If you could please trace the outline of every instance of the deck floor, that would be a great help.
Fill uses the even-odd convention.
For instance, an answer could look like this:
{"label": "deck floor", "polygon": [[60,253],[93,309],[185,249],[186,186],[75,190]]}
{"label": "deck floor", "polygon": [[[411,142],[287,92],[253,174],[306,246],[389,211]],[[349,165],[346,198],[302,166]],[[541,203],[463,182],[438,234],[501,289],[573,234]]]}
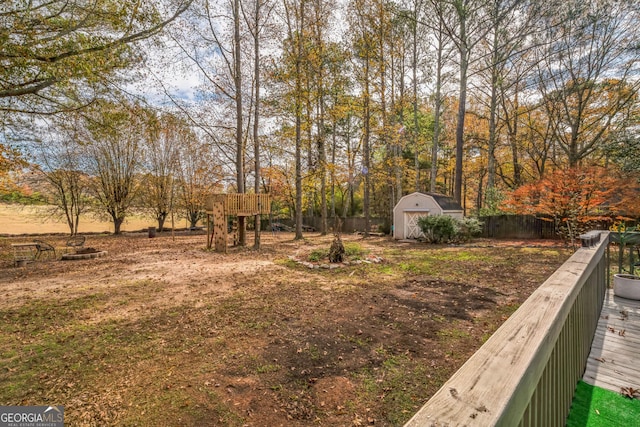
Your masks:
{"label": "deck floor", "polygon": [[601,314],[583,378],[586,383],[620,393],[622,388],[632,387],[640,390],[640,302],[613,296],[613,290],[609,289],[606,294]]}

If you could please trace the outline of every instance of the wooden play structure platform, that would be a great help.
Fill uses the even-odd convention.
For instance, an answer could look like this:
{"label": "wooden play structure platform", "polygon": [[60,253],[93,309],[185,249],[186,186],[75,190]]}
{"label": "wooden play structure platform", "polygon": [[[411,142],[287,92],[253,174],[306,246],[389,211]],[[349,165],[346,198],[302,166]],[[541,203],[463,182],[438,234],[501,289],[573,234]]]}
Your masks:
{"label": "wooden play structure platform", "polygon": [[207,216],[207,249],[214,247],[216,252],[226,252],[227,248],[227,217],[234,215],[240,217],[246,217],[264,214],[269,214],[271,209],[271,200],[269,194],[250,194],[233,193],[229,194],[214,194],[208,197],[205,202],[205,208]]}

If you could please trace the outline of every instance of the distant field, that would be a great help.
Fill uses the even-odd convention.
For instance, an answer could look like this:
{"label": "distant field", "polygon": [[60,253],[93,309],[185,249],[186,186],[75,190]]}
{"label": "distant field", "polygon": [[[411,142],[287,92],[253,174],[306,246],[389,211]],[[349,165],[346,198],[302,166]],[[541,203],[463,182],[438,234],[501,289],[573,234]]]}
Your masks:
{"label": "distant field", "polygon": [[[0,204],[0,234],[12,234],[10,235],[28,234],[69,233],[69,229],[64,220],[53,217],[51,213],[51,207],[43,206],[29,206],[9,204]],[[107,221],[101,221],[89,215],[80,217],[79,228],[79,233],[100,232],[113,232],[113,224]],[[133,216],[126,219],[122,227],[122,231],[135,231],[143,229],[156,225],[155,219],[138,216]],[[184,226],[184,220],[175,226],[180,227]],[[168,221],[167,226],[170,226],[170,221]]]}

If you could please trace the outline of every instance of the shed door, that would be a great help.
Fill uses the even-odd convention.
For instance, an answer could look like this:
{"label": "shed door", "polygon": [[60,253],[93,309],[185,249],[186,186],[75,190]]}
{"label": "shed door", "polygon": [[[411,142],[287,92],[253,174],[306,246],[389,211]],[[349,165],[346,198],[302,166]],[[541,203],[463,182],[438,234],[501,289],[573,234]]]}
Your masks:
{"label": "shed door", "polygon": [[424,234],[421,230],[418,224],[418,218],[426,216],[430,213],[426,212],[405,212],[405,239],[416,239],[424,236]]}

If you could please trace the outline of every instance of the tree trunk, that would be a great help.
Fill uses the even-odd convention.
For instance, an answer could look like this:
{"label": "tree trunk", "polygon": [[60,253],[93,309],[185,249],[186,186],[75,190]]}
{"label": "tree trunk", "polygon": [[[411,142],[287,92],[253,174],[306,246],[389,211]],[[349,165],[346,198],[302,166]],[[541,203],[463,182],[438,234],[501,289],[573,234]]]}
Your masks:
{"label": "tree trunk", "polygon": [[[454,197],[456,201],[461,202],[462,198],[463,168],[464,142],[464,132],[466,109],[467,76],[468,66],[468,52],[463,36],[460,48],[460,65],[459,100],[456,130],[456,157],[455,166],[454,189]],[[464,24],[461,23],[461,34],[464,34]]]}
{"label": "tree trunk", "polygon": [[[255,174],[254,190],[256,195],[260,193],[260,177],[261,173],[260,156],[259,129],[260,106],[260,32],[259,32],[261,0],[256,0],[255,5],[255,18],[254,41],[254,56],[255,100],[253,131],[254,147],[254,160]],[[261,243],[261,216],[259,212],[254,219],[254,249],[260,249]],[[263,208],[259,205],[259,209]]]}
{"label": "tree trunk", "polygon": [[[386,148],[388,152],[389,144],[393,143],[389,137],[389,129],[387,109],[386,70],[386,57],[385,52],[386,30],[386,22],[387,17],[385,11],[385,3],[379,1],[378,6],[379,12],[378,16],[379,22],[378,47],[378,61],[380,73],[380,110],[382,126],[382,129],[379,136],[381,140],[381,145]],[[369,225],[367,223],[365,236],[368,235]]]}
{"label": "tree trunk", "polygon": [[[330,181],[330,203],[331,217],[336,219],[336,211],[335,188],[335,175],[334,168],[332,168],[331,176]],[[332,127],[332,143],[331,162],[332,166],[336,164],[337,136],[336,138],[336,122],[337,121],[333,120]]]}
{"label": "tree trunk", "polygon": [[487,167],[488,171],[487,186],[488,191],[487,194],[492,194],[491,190],[495,187],[496,164],[495,153],[497,142],[497,129],[496,121],[497,99],[497,84],[498,77],[495,72],[495,70],[492,70],[492,82],[490,102],[490,111],[488,127],[489,127],[488,148],[488,162]]}
{"label": "tree trunk", "polygon": [[431,157],[430,192],[435,193],[437,190],[438,152],[439,146],[440,123],[442,104],[441,96],[442,80],[443,57],[444,43],[443,39],[444,35],[443,31],[442,17],[439,17],[439,31],[437,35],[438,39],[436,66],[436,86],[434,112],[434,124]]}
{"label": "tree trunk", "polygon": [[157,217],[158,227],[158,231],[161,232],[163,231],[163,227],[167,217],[168,213],[163,213]]}
{"label": "tree trunk", "polygon": [[367,50],[365,60],[365,70],[364,115],[364,125],[363,148],[363,160],[364,188],[363,205],[365,224],[364,237],[369,237],[370,221],[370,169],[370,108],[369,67],[370,63],[369,54]]}
{"label": "tree trunk", "polygon": [[[240,7],[239,0],[234,0],[233,6],[234,22],[234,73],[235,95],[236,117],[236,183],[238,193],[245,193],[244,172],[244,150],[243,127],[242,71],[241,64],[240,12]],[[238,243],[241,247],[246,245],[246,230],[245,217],[238,217]]]}
{"label": "tree trunk", "polygon": [[[417,20],[413,24],[413,39],[412,58],[413,98],[414,131],[413,133],[414,141],[416,178],[415,191],[420,191],[422,188],[420,183],[421,179],[419,156],[419,138],[420,134],[418,112],[418,103],[417,80],[417,27],[418,25]],[[401,198],[401,195],[397,196]]]}
{"label": "tree trunk", "polygon": [[459,86],[459,100],[456,130],[456,154],[454,184],[454,197],[456,201],[462,202],[463,166],[464,144],[464,133],[466,109],[466,97],[468,72],[469,50],[467,37],[466,18],[467,20],[466,2],[456,5],[456,7],[459,23],[459,34],[458,47],[460,63],[460,68],[459,73],[460,77]]}
{"label": "tree trunk", "polygon": [[114,234],[117,235],[121,234],[121,226],[124,221],[124,218],[119,218],[115,215],[112,214],[112,218],[114,226]]}
{"label": "tree trunk", "polygon": [[322,150],[320,154],[321,170],[321,184],[320,188],[321,196],[321,206],[320,210],[321,220],[321,235],[326,235],[328,230],[327,211],[327,198],[326,189],[327,185],[326,180],[326,156],[323,143]]}
{"label": "tree trunk", "polygon": [[295,153],[295,185],[296,189],[295,230],[295,239],[299,240],[303,238],[302,231],[302,222],[303,218],[302,211],[302,194],[303,190],[302,183],[302,176],[301,153],[302,149],[301,144],[301,126],[302,104],[302,87],[301,64],[303,51],[302,47],[301,32],[304,27],[304,1],[301,1],[300,8],[300,27],[296,34],[297,42],[297,54],[295,67],[296,71],[295,84],[296,84],[295,107],[296,114],[295,121],[295,138],[296,142]]}
{"label": "tree trunk", "polygon": [[199,212],[191,212],[192,213],[189,213],[188,218],[190,225],[192,228],[196,227],[198,219],[199,219]]}
{"label": "tree trunk", "polygon": [[324,116],[325,112],[324,107],[323,85],[322,70],[320,70],[319,85],[319,101],[318,142],[318,151],[320,171],[321,213],[321,228],[320,226],[321,235],[326,235],[328,227],[327,218],[326,172],[327,168],[326,144],[324,126]]}
{"label": "tree trunk", "polygon": [[328,258],[330,263],[340,263],[344,261],[345,249],[344,245],[340,237],[340,233],[336,231],[334,238],[329,251]]}

